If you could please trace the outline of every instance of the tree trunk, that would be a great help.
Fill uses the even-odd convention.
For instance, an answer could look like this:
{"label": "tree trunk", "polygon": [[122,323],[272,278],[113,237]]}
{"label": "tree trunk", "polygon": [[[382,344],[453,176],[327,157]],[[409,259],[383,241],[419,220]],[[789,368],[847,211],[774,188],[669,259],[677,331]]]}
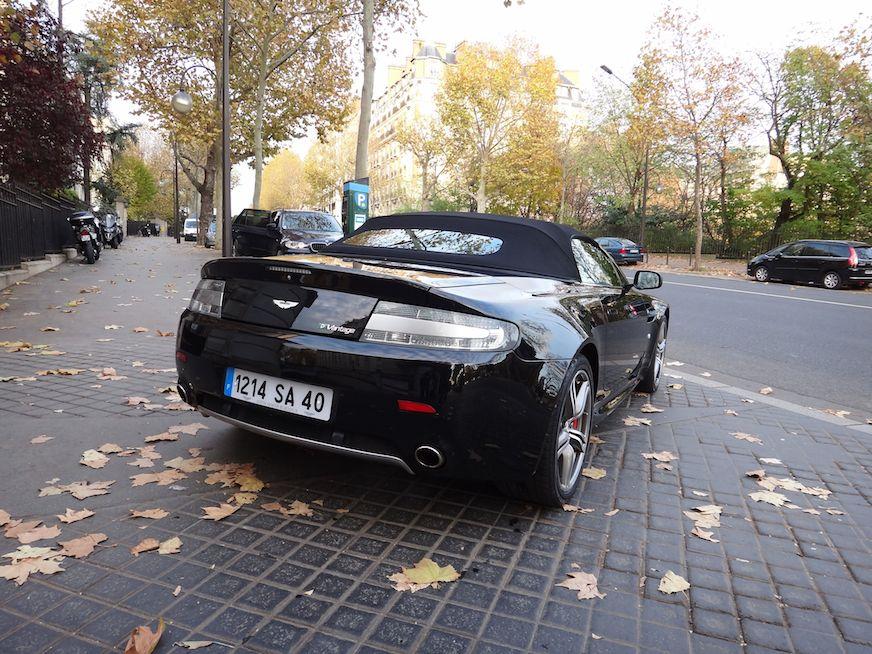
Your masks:
{"label": "tree trunk", "polygon": [[696,225],[693,270],[697,271],[701,270],[702,243],[703,231],[703,221],[701,201],[702,171],[702,156],[699,145],[697,145],[695,155],[694,178],[694,190],[693,207]]}
{"label": "tree trunk", "polygon": [[363,16],[362,21],[364,54],[363,83],[361,94],[360,116],[358,129],[355,162],[355,178],[359,180],[368,176],[368,142],[369,138],[373,92],[375,62],[373,45],[374,21],[374,0],[363,0]]}
{"label": "tree trunk", "polygon": [[486,178],[487,172],[487,163],[486,159],[482,159],[479,168],[479,176],[478,185],[475,197],[476,203],[476,211],[483,214],[487,208]]}
{"label": "tree trunk", "polygon": [[261,57],[257,83],[256,96],[255,117],[253,129],[254,173],[254,187],[252,203],[252,208],[260,209],[260,200],[262,189],[263,165],[263,130],[265,103],[266,71],[267,62],[265,52]]}
{"label": "tree trunk", "polygon": [[723,231],[727,245],[732,245],[734,236],[732,223],[728,215],[727,197],[726,190],[726,167],[727,145],[724,139],[721,155],[719,159],[720,186],[719,193],[719,206]]}
{"label": "tree trunk", "polygon": [[422,161],[421,180],[422,180],[421,197],[421,211],[429,211],[431,206],[430,202],[429,175],[429,168],[428,161]]}
{"label": "tree trunk", "polygon": [[[203,182],[200,188],[200,211],[198,220],[199,228],[197,241],[198,245],[203,245],[205,233],[213,216],[215,184],[218,166],[218,161],[220,153],[220,140],[210,147],[205,161]],[[220,248],[221,227],[220,220],[218,226],[216,248]]]}

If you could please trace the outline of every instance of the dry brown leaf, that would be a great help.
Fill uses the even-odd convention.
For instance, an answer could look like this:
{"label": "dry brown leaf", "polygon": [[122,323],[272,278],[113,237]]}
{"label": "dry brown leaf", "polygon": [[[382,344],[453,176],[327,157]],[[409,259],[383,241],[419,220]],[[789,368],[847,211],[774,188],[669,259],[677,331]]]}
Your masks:
{"label": "dry brown leaf", "polygon": [[825,508],[826,513],[830,514],[831,515],[844,515],[846,514],[842,511],[838,509],[832,508]]}
{"label": "dry brown leaf", "polygon": [[783,465],[780,459],[776,458],[762,457],[764,458],[760,458],[760,462],[765,463],[763,464],[779,465]]}
{"label": "dry brown leaf", "polygon": [[160,542],[154,538],[146,538],[139,543],[130,550],[133,555],[137,556],[141,553],[154,550],[160,547]]}
{"label": "dry brown leaf", "polygon": [[662,451],[658,452],[651,452],[641,453],[641,456],[646,459],[653,459],[662,462],[667,463],[676,460],[679,458],[671,452],[667,451]]}
{"label": "dry brown leaf", "polygon": [[721,542],[717,539],[713,538],[713,532],[704,530],[699,526],[697,525],[692,529],[691,534],[700,538],[711,542],[716,543]]}
{"label": "dry brown leaf", "polygon": [[160,617],[157,630],[153,633],[148,626],[138,626],[133,629],[125,648],[124,654],[152,654],[156,648],[164,631],[164,620]]}
{"label": "dry brown leaf", "polygon": [[821,409],[822,412],[843,418],[851,414],[851,411],[842,410],[838,410],[830,408]]}
{"label": "dry brown leaf", "polygon": [[135,333],[146,333],[150,331],[149,329],[141,326],[139,326],[134,328],[131,330]]}
{"label": "dry brown leaf", "polygon": [[125,398],[127,405],[132,406],[136,406],[142,404],[147,404],[151,401],[147,398],[139,396],[131,396]]}
{"label": "dry brown leaf", "polygon": [[769,395],[773,393],[773,389],[770,387],[764,387],[759,390],[759,394],[765,395]]}
{"label": "dry brown leaf", "polygon": [[668,388],[676,390],[680,390],[683,388],[683,384],[677,383],[669,383],[671,384],[667,384]]}
{"label": "dry brown leaf", "polygon": [[131,478],[133,488],[151,483],[155,483],[160,486],[167,486],[172,484],[177,481],[188,478],[186,474],[178,470],[172,469],[168,469],[163,471],[154,473],[143,473],[129,477]]}
{"label": "dry brown leaf", "polygon": [[182,647],[182,648],[191,650],[195,650],[211,646],[215,641],[180,641],[175,643],[174,642],[174,646]]}
{"label": "dry brown leaf", "polygon": [[112,324],[104,326],[104,330],[117,330],[121,328],[123,326]]}
{"label": "dry brown leaf", "polygon": [[294,499],[290,507],[285,507],[278,502],[274,502],[261,505],[264,510],[279,512],[286,517],[293,516],[299,516],[310,517],[314,515],[313,510],[305,503]]}
{"label": "dry brown leaf", "polygon": [[223,519],[236,512],[240,507],[239,505],[235,505],[221,502],[218,507],[203,507],[204,515],[200,517],[204,519],[218,521]]}
{"label": "dry brown leaf", "polygon": [[643,413],[660,413],[665,410],[658,408],[650,403],[646,403],[639,408],[639,411]]}
{"label": "dry brown leaf", "polygon": [[738,412],[732,409],[725,409],[724,412],[725,415],[738,416]]}
{"label": "dry brown leaf", "polygon": [[26,545],[37,541],[56,538],[60,535],[61,531],[57,524],[50,527],[46,526],[39,526],[24,532],[17,535],[19,542]]}
{"label": "dry brown leaf", "polygon": [[182,542],[180,538],[176,537],[173,537],[160,543],[157,553],[165,555],[179,553],[182,546]]}
{"label": "dry brown leaf", "polygon": [[684,515],[694,522],[695,526],[701,528],[709,528],[720,527],[720,515],[722,511],[722,507],[715,505],[700,505],[688,511],[683,511]]}
{"label": "dry brown leaf", "polygon": [[582,468],[581,475],[596,480],[600,479],[606,476],[606,470],[594,467]]}
{"label": "dry brown leaf", "polygon": [[750,442],[756,444],[763,444],[762,440],[758,437],[747,433],[741,432],[731,432],[730,434],[734,436],[736,439],[745,441]]}
{"label": "dry brown leaf", "polygon": [[599,437],[595,435],[591,435],[589,438],[589,444],[601,444],[605,442]]}
{"label": "dry brown leaf", "polygon": [[80,464],[87,466],[94,469],[100,469],[104,467],[109,460],[105,455],[93,449],[89,449],[84,452],[80,461]]}
{"label": "dry brown leaf", "polygon": [[106,443],[97,448],[97,451],[104,454],[108,454],[119,453],[125,451],[119,445],[112,443]]}
{"label": "dry brown leaf", "polygon": [[562,507],[564,511],[585,514],[594,512],[594,509],[590,508],[583,508],[579,506],[570,504],[563,504]]}
{"label": "dry brown leaf", "polygon": [[441,566],[428,558],[424,558],[410,568],[403,568],[401,572],[388,576],[389,580],[394,582],[394,590],[415,592],[428,587],[438,588],[440,583],[455,581],[461,577],[452,565]]}
{"label": "dry brown leaf", "polygon": [[609,511],[605,512],[604,511],[604,515],[608,517],[611,517],[617,514],[620,510],[621,509],[616,508]]}
{"label": "dry brown leaf", "polygon": [[635,416],[628,416],[622,419],[625,426],[650,426],[652,423],[651,419],[634,417]]}
{"label": "dry brown leaf", "polygon": [[137,448],[139,452],[140,456],[148,459],[155,460],[161,459],[162,457],[160,453],[156,451],[156,445],[146,445],[139,448]]}
{"label": "dry brown leaf", "polygon": [[7,565],[0,565],[0,578],[14,581],[19,586],[26,582],[30,574],[37,572],[48,575],[63,571],[59,564],[65,558],[56,551],[48,547],[34,547],[27,545],[21,545],[16,551],[2,555],[6,558],[10,558],[11,563]]}
{"label": "dry brown leaf", "polygon": [[84,558],[91,554],[97,545],[108,539],[104,533],[91,533],[79,538],[68,541],[58,542],[62,548],[58,554],[72,557],[78,559]]}
{"label": "dry brown leaf", "polygon": [[671,464],[659,462],[661,463],[655,463],[654,468],[669,471],[673,471],[673,467]]}
{"label": "dry brown leaf", "polygon": [[761,501],[777,507],[783,506],[787,500],[786,496],[780,493],[766,490],[767,491],[755,491],[750,493],[749,496],[755,501],[759,502]]}
{"label": "dry brown leaf", "polygon": [[181,592],[182,588],[180,585],[177,585],[172,594],[173,594],[174,597],[178,597],[178,596]]}
{"label": "dry brown leaf", "polygon": [[803,512],[813,515],[820,515],[821,513],[817,509],[811,508],[805,508],[807,509],[802,509]]}
{"label": "dry brown leaf", "polygon": [[54,437],[46,436],[48,435],[40,435],[30,439],[30,444],[41,444],[53,440]]}
{"label": "dry brown leaf", "polygon": [[59,328],[52,326],[45,326],[41,328],[40,329],[41,332],[56,332],[60,331],[60,328]]}
{"label": "dry brown leaf", "polygon": [[131,510],[131,518],[161,519],[170,514],[167,511],[161,508],[153,508],[155,509],[137,510]]}
{"label": "dry brown leaf", "polygon": [[155,332],[157,336],[162,337],[171,337],[175,335],[176,334],[172,331],[164,331],[157,329],[156,328]]}
{"label": "dry brown leaf", "polygon": [[257,494],[249,492],[238,492],[231,496],[230,501],[235,503],[240,506],[253,503],[257,500]]}
{"label": "dry brown leaf", "polygon": [[168,431],[174,434],[183,433],[189,435],[196,435],[201,430],[209,428],[201,423],[192,423],[185,425],[177,425],[169,427]]}
{"label": "dry brown leaf", "polygon": [[36,528],[42,524],[42,520],[32,520],[28,521],[18,520],[13,520],[8,522],[7,527],[4,533],[5,537],[10,538],[17,538],[20,534],[28,532]]}
{"label": "dry brown leaf", "polygon": [[68,524],[73,523],[94,515],[94,512],[88,509],[84,509],[77,511],[67,508],[64,514],[60,514],[56,516],[60,521]]}
{"label": "dry brown leaf", "polygon": [[190,473],[201,471],[205,468],[205,459],[202,457],[198,457],[186,459],[180,457],[176,457],[173,459],[169,460],[164,463],[165,467],[179,470],[183,472]]}
{"label": "dry brown leaf", "polygon": [[140,468],[145,468],[154,467],[154,461],[151,459],[142,457],[144,458],[139,458],[129,462],[128,461],[128,465]]}
{"label": "dry brown leaf", "polygon": [[745,475],[752,478],[763,479],[766,475],[765,469],[756,469],[752,470],[746,471]]}
{"label": "dry brown leaf", "polygon": [[570,577],[555,585],[573,590],[578,591],[577,596],[578,599],[583,599],[604,598],[605,594],[598,591],[597,584],[597,580],[594,575],[581,571],[576,572],[570,572],[566,574]]}
{"label": "dry brown leaf", "polygon": [[700,491],[694,490],[690,491],[695,495],[701,497],[708,497],[708,493]]}
{"label": "dry brown leaf", "polygon": [[178,435],[167,431],[154,435],[148,436],[143,440],[147,443],[157,442],[164,441],[178,441]]}
{"label": "dry brown leaf", "polygon": [[658,589],[661,592],[667,594],[671,594],[688,590],[690,587],[689,583],[682,577],[671,571],[667,571],[665,575],[661,579]]}

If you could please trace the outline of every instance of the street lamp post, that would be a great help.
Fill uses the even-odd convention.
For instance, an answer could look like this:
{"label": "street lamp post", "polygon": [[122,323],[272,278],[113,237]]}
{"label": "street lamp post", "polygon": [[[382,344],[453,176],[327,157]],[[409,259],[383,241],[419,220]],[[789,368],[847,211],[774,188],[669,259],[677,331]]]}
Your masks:
{"label": "street lamp post", "polygon": [[230,47],[229,28],[229,0],[223,0],[222,17],[222,72],[221,93],[222,115],[222,256],[227,257],[232,256],[232,229],[230,199],[231,164],[230,159],[230,113],[229,90]]}
{"label": "street lamp post", "polygon": [[[181,242],[180,234],[179,215],[179,196],[178,173],[178,141],[177,136],[174,132],[173,137],[174,171],[174,231],[177,244]],[[172,96],[171,105],[174,111],[181,115],[186,115],[193,109],[193,97],[186,91],[181,89]]]}
{"label": "street lamp post", "polygon": [[[648,188],[649,184],[649,164],[650,142],[646,142],[644,157],[643,180],[642,199],[640,213],[639,245],[645,246],[645,236]],[[615,73],[611,68],[606,65],[601,65],[600,69],[607,74],[613,77],[626,87],[632,95],[633,91],[632,87]]]}

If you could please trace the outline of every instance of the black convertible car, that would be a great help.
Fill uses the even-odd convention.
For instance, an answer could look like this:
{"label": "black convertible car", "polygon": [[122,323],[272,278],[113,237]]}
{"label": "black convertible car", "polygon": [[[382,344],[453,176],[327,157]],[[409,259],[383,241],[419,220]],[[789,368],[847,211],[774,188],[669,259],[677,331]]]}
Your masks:
{"label": "black convertible car", "polygon": [[178,328],[177,357],[179,394],[202,412],[256,433],[307,446],[393,464],[409,472],[495,480],[508,493],[551,505],[567,502],[577,486],[594,420],[607,413],[636,388],[653,393],[661,376],[669,317],[667,305],[638,291],[661,286],[659,274],[640,270],[630,284],[609,256],[592,240],[563,225],[511,217],[437,213],[378,217],[317,254],[290,257],[217,259],[209,262]]}

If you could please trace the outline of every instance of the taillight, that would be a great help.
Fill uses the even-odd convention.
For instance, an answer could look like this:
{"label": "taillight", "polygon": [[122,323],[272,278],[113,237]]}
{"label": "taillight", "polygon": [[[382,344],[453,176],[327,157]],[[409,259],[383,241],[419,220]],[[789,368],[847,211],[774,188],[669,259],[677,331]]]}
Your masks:
{"label": "taillight", "polygon": [[82,229],[80,232],[80,236],[90,236],[90,234],[88,230],[86,229]]}
{"label": "taillight", "polygon": [[858,255],[855,248],[849,245],[849,255],[848,259],[849,267],[857,267],[859,262]]}
{"label": "taillight", "polygon": [[404,412],[408,412],[430,414],[437,414],[436,409],[430,404],[406,400],[397,400],[398,409]]}
{"label": "taillight", "polygon": [[628,252],[626,248],[622,248],[619,250],[619,254],[626,254]]}

